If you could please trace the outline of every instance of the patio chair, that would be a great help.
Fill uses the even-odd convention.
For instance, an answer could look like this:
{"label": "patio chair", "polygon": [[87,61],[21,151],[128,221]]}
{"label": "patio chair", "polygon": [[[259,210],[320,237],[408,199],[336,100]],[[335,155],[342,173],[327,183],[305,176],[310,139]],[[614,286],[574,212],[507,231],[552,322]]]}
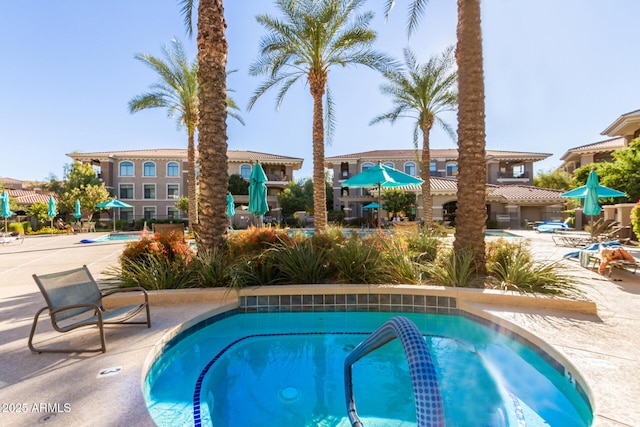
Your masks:
{"label": "patio chair", "polygon": [[[47,352],[61,353],[80,352],[106,352],[104,329],[104,324],[146,324],[149,329],[151,327],[148,297],[146,290],[139,287],[111,289],[101,292],[85,264],[82,268],[44,275],[32,275],[48,305],[39,310],[35,315],[28,341],[28,346],[31,351],[40,353]],[[44,310],[48,310],[53,327],[57,331],[63,333],[85,326],[97,326],[100,334],[101,345],[100,349],[82,349],[78,348],[56,349],[46,349],[33,347],[33,339],[39,317]],[[104,309],[102,302],[103,298],[121,292],[142,292],[145,302],[116,308],[108,311]],[[143,310],[146,310],[146,321],[128,321]]]}

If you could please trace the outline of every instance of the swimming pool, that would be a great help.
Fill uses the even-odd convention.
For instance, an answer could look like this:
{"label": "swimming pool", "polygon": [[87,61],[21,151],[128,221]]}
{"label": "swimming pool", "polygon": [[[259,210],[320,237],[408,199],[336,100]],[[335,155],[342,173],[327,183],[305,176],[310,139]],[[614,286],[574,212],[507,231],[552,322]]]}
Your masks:
{"label": "swimming pool", "polygon": [[[288,312],[276,313],[224,314],[208,325],[204,321],[165,345],[165,351],[150,368],[144,383],[144,393],[148,408],[158,426],[190,425],[239,426],[349,426],[345,405],[343,370],[344,359],[355,347],[388,319],[401,314],[413,321],[424,335],[436,367],[447,424],[459,426],[588,426],[593,421],[589,405],[567,378],[528,347],[475,321],[455,315],[381,312]],[[407,362],[399,342],[395,340],[366,356],[354,365],[354,391],[360,416],[365,426],[415,426],[415,410]]]}

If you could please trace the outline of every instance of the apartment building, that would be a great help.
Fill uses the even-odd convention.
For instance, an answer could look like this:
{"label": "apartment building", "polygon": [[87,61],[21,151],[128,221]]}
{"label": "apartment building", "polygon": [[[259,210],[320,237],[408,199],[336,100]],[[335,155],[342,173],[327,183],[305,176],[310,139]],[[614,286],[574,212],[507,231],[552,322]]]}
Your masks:
{"label": "apartment building", "polygon": [[[558,195],[562,192],[554,190],[538,189],[533,186],[534,163],[550,157],[549,153],[517,152],[486,150],[487,170],[487,207],[489,218],[498,221],[502,227],[518,228],[530,221],[553,220],[561,218],[563,199]],[[423,172],[420,164],[421,150],[380,150],[346,154],[325,158],[325,166],[333,170],[334,210],[345,210],[346,217],[366,217],[362,207],[376,198],[368,190],[342,187],[341,183],[348,178],[357,174],[379,162],[414,176],[421,176]],[[457,200],[458,149],[430,149],[431,161],[429,166],[434,220],[448,222],[454,218]],[[407,186],[406,190],[415,192],[418,197],[416,218],[422,218],[421,186]]]}
{"label": "apartment building", "polygon": [[[187,219],[187,214],[176,208],[175,203],[179,197],[187,195],[187,184],[188,166],[186,149],[151,149],[147,150],[134,150],[67,154],[72,160],[91,164],[112,195],[132,206],[131,208],[120,208],[116,219],[130,220],[145,219]],[[228,174],[238,174],[248,180],[253,164],[260,161],[267,175],[268,202],[271,209],[277,208],[277,196],[286,186],[288,181],[293,179],[293,173],[302,167],[303,159],[251,151],[228,150]],[[233,195],[237,205],[248,204],[248,195]],[[220,190],[227,192],[226,188]]]}

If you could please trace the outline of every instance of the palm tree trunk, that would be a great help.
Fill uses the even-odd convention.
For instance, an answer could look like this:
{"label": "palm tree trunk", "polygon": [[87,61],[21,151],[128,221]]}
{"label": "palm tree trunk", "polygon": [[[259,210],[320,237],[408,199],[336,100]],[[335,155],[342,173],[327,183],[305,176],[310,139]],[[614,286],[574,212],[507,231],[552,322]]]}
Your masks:
{"label": "palm tree trunk", "polygon": [[427,228],[432,228],[433,216],[432,206],[433,206],[430,188],[430,152],[429,135],[433,122],[433,117],[426,123],[421,126],[421,130],[423,135],[423,144],[421,161],[422,165],[422,177],[423,181],[422,188],[423,215],[424,227]]}
{"label": "palm tree trunk", "polygon": [[313,195],[314,217],[314,230],[320,231],[326,228],[327,224],[326,201],[326,189],[324,167],[324,126],[323,107],[322,100],[325,90],[324,84],[316,82],[311,74],[309,78],[311,93],[313,97]]}
{"label": "palm tree trunk", "polygon": [[456,57],[458,68],[458,89],[459,93],[458,128],[459,160],[455,242],[454,250],[472,250],[481,274],[485,272],[485,258],[486,190],[485,127],[485,115],[482,44],[480,16],[480,0],[458,0],[458,16]]}
{"label": "palm tree trunk", "polygon": [[226,25],[222,0],[200,0],[198,11],[198,35],[197,39],[198,51],[199,117],[199,158],[200,184],[199,223],[196,228],[198,250],[208,250],[222,246],[227,226],[227,220],[225,212],[228,183],[227,148],[227,136],[226,119],[227,115],[226,72],[228,46],[225,35]]}
{"label": "palm tree trunk", "polygon": [[188,158],[188,165],[187,180],[188,190],[187,188],[188,206],[189,232],[193,232],[198,222],[197,217],[197,210],[196,171],[195,148],[195,129],[189,129],[188,138],[188,148],[187,152]]}

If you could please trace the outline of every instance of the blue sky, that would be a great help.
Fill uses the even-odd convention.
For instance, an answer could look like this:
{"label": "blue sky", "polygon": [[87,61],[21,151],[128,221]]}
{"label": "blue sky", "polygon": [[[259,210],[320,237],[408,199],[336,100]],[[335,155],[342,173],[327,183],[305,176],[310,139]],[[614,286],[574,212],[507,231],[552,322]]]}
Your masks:
{"label": "blue sky", "polygon": [[[186,133],[160,109],[128,114],[127,102],[157,80],[155,74],[134,58],[135,53],[161,54],[161,47],[175,37],[183,41],[191,55],[196,56],[195,39],[187,38],[177,0],[86,1],[76,0],[37,0],[29,2],[3,2],[0,18],[0,140],[1,147],[0,176],[26,180],[42,180],[53,174],[62,179],[64,164],[71,162],[65,153],[157,148],[186,148]],[[553,154],[552,158],[535,164],[536,170],[553,168],[560,164],[559,158],[569,148],[606,139],[600,133],[621,114],[640,108],[640,58],[634,17],[640,16],[640,3],[635,0],[537,0],[483,0],[482,9],[485,71],[487,149],[542,152]],[[324,150],[327,156],[377,149],[412,148],[412,122],[369,126],[370,119],[390,109],[390,100],[379,93],[382,79],[377,73],[359,66],[331,70],[329,81],[336,105],[337,127],[332,144]],[[307,86],[301,83],[291,89],[279,111],[275,111],[275,92],[264,95],[250,112],[242,112],[246,126],[228,120],[229,149],[261,151],[304,158],[304,165],[295,178],[312,176],[311,132],[312,102]],[[399,0],[388,23],[383,20],[383,0],[371,0],[364,6],[377,14],[373,24],[380,37],[375,47],[401,60],[403,47],[410,46],[422,62],[455,42],[456,9],[454,0],[431,0],[418,32],[408,40],[405,29],[407,0]],[[256,14],[276,12],[271,0],[225,1],[229,49],[228,68],[239,70],[229,77],[228,87],[236,91],[232,95],[242,108],[264,78],[248,76],[248,65],[256,59],[259,39],[265,32],[255,21]],[[431,148],[452,148],[456,145],[443,132],[435,128],[431,136]],[[444,118],[456,127],[454,113]]]}

